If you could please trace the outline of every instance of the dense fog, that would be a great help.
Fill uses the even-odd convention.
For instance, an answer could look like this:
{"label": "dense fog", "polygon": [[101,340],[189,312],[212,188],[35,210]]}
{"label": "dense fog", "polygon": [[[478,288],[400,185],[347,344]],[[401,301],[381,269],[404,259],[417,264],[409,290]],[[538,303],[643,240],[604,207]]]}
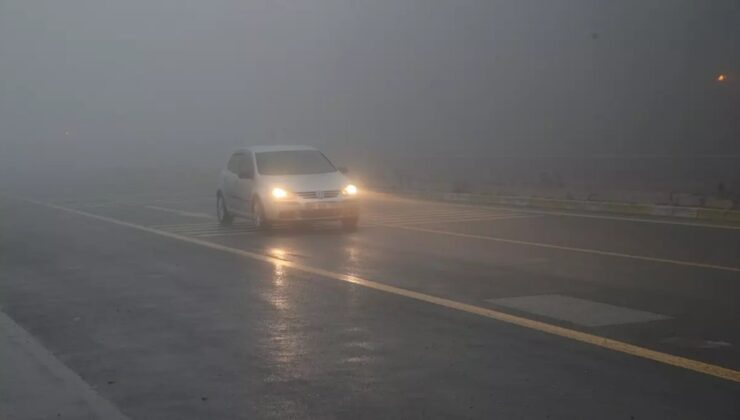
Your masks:
{"label": "dense fog", "polygon": [[339,164],[347,165],[368,184],[430,182],[446,184],[505,183],[612,184],[619,188],[710,189],[719,182],[740,187],[740,4],[737,0],[543,1],[394,0],[360,1],[212,0],[44,1],[0,0],[0,175],[6,183],[24,179],[101,171],[144,174],[159,167],[217,173],[234,147],[242,145],[295,143],[319,146]]}

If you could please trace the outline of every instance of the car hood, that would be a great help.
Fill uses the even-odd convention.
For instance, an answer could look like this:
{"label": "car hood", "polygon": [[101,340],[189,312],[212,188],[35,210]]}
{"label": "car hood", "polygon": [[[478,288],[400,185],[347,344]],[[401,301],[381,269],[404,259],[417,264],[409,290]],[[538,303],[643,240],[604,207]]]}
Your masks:
{"label": "car hood", "polygon": [[330,172],[332,173],[301,175],[269,176],[263,175],[261,181],[266,188],[280,187],[293,192],[322,191],[335,190],[341,190],[350,182],[344,175],[339,172]]}

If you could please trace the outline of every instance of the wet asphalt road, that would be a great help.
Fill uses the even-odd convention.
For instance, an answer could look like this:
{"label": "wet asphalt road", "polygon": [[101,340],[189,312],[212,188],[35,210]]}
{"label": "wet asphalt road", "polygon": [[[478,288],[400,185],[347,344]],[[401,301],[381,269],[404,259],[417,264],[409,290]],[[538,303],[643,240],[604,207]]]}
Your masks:
{"label": "wet asphalt road", "polygon": [[[740,418],[740,383],[710,373],[713,366],[737,373],[740,365],[740,229],[716,226],[695,226],[658,219],[631,220],[614,217],[584,217],[413,201],[387,195],[368,194],[360,230],[347,234],[332,224],[257,232],[244,220],[223,229],[213,219],[214,200],[210,191],[116,192],[79,191],[73,194],[37,194],[32,197],[55,208],[10,197],[1,198],[0,304],[5,312],[128,417],[139,419],[270,418],[672,418]],[[609,338],[659,352],[662,360],[674,355],[707,364],[698,371],[574,340],[570,332]],[[522,326],[480,315],[485,309],[542,323]],[[565,328],[566,336],[550,334],[539,326]],[[457,310],[458,302],[481,310]]]}

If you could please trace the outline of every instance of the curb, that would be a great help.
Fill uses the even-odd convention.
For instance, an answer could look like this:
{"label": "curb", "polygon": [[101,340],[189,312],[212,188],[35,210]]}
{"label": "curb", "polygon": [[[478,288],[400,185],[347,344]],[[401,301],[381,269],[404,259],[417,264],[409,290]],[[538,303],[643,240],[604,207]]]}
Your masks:
{"label": "curb", "polygon": [[571,200],[521,196],[506,196],[465,193],[448,193],[424,191],[404,191],[381,188],[374,188],[379,192],[401,192],[408,197],[460,203],[498,205],[554,210],[573,210],[593,212],[666,217],[670,217],[719,222],[740,223],[740,211],[694,207],[683,207],[664,205],[598,201]]}

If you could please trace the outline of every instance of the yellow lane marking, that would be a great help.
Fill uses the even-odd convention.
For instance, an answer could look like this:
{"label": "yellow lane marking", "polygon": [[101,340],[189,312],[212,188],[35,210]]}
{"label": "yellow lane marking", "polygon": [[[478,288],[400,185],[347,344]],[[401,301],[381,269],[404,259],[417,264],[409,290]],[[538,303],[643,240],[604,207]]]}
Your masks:
{"label": "yellow lane marking", "polygon": [[291,268],[295,270],[361,286],[371,289],[476,315],[565,338],[630,355],[740,383],[740,371],[683,357],[657,351],[616,340],[494,310],[385,284],[351,275],[338,273],[296,262],[283,260],[278,258],[234,248],[205,240],[189,237],[75,209],[29,199],[23,199],[28,202],[54,209],[169,238],[215,250],[237,255],[278,266]]}
{"label": "yellow lane marking", "polygon": [[645,256],[585,248],[574,247],[519,240],[490,236],[462,233],[404,225],[394,225],[389,227],[405,230],[451,236],[463,238],[480,240],[527,246],[590,254],[604,256],[614,257],[646,261],[684,266],[733,272],[740,272],[740,267],[725,266],[695,262]]}

